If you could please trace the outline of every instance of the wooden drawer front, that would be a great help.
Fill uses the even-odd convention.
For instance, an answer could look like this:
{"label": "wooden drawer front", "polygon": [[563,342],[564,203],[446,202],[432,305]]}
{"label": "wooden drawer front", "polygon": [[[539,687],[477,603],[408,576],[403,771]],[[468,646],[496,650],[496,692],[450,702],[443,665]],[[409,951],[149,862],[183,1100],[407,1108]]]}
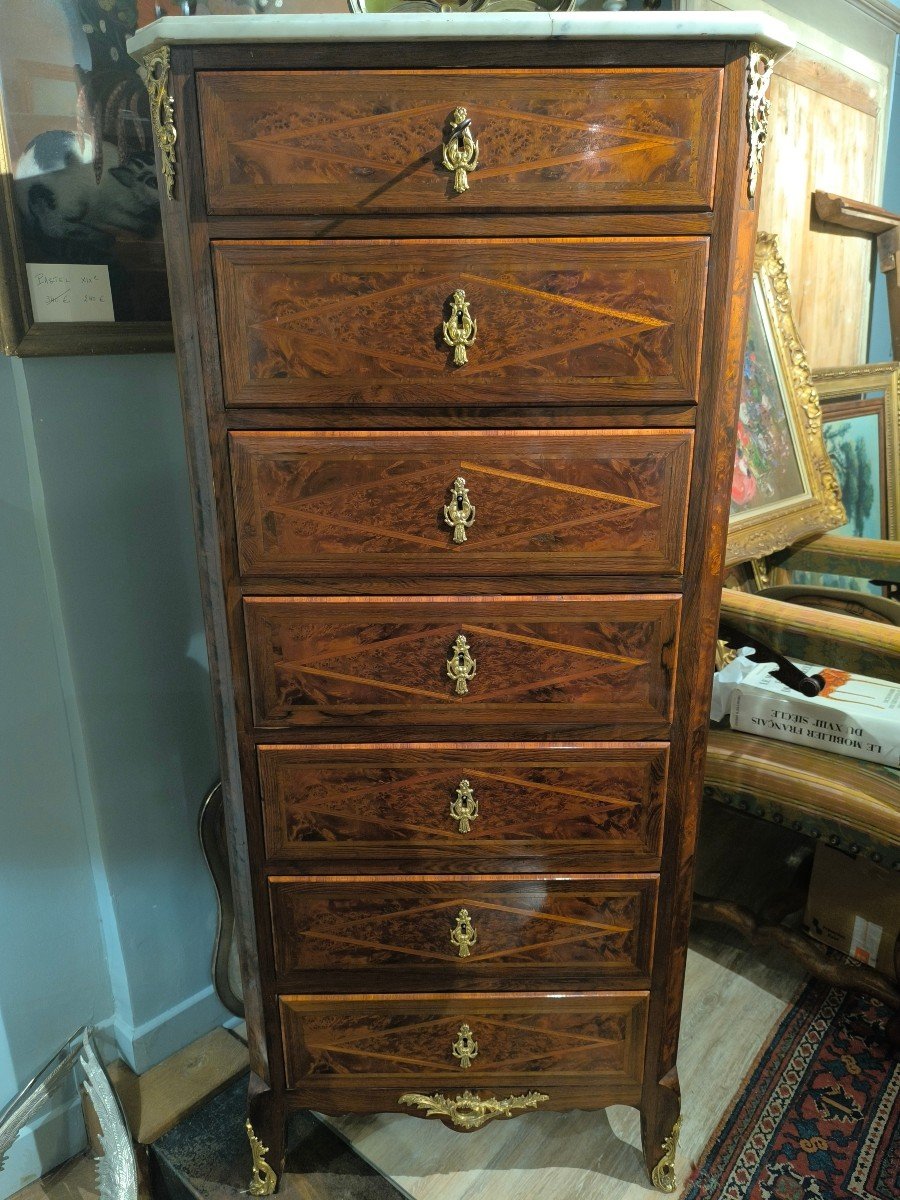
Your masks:
{"label": "wooden drawer front", "polygon": [[[338,729],[351,741],[370,740],[372,731],[385,727],[424,728],[438,740],[456,741],[506,726],[526,730],[526,737],[546,737],[563,728],[591,730],[598,741],[610,730],[648,729],[647,738],[665,736],[670,721],[679,602],[677,596],[635,596],[627,597],[556,597],[551,600],[465,597],[442,600],[246,598],[245,609],[254,711],[257,724],[264,727],[302,726],[329,734]],[[467,680],[449,678],[467,646],[476,672]]]}
{"label": "wooden drawer front", "polygon": [[[434,1086],[419,1087],[423,1076],[449,1088],[497,1081],[535,1083],[539,1075],[542,1091],[557,1079],[561,1083],[639,1083],[641,1079],[647,1002],[644,995],[604,993],[564,997],[507,996],[503,997],[422,995],[403,997],[284,996],[279,1000],[289,1087],[320,1078],[356,1086],[364,1080],[382,1084],[429,1092]],[[466,1060],[464,1051],[472,1049],[472,1038],[478,1051]],[[465,1024],[471,1033],[459,1034]]]}
{"label": "wooden drawer front", "polygon": [[[579,981],[607,987],[648,986],[657,880],[652,876],[584,877],[574,880],[421,876],[402,879],[365,879],[273,877],[270,882],[277,975],[305,990],[322,991],[334,977],[345,981],[349,990],[371,990],[374,970],[388,987],[449,990],[527,986],[570,986]],[[471,935],[468,946],[454,944],[460,927]]]}
{"label": "wooden drawer front", "polygon": [[441,863],[444,872],[472,870],[474,865],[503,872],[547,869],[550,865],[590,871],[611,863],[649,869],[658,867],[668,754],[666,745],[629,743],[607,746],[526,747],[494,742],[490,745],[343,747],[262,746],[258,750],[268,856],[301,860],[313,871],[316,863],[346,855],[358,871]]}
{"label": "wooden drawer front", "polygon": [[[334,437],[314,434],[232,433],[231,455],[241,568],[246,576],[296,576],[312,579],[404,578],[505,575],[515,577],[586,575],[620,572],[638,575],[681,571],[692,445],[691,432],[650,430],[578,433],[394,434]],[[468,526],[451,524],[454,508],[456,479],[465,479],[467,500],[475,507]]]}
{"label": "wooden drawer front", "polygon": [[[281,405],[334,407],[449,407],[542,405],[548,402],[686,403],[696,400],[707,248],[704,238],[594,239],[310,242],[213,243],[226,403],[233,405]],[[455,365],[455,351],[444,342],[443,322],[452,322],[451,301],[460,289],[477,328],[464,365]]]}
{"label": "wooden drawer front", "polygon": [[[719,69],[665,70],[261,72],[204,72],[198,76],[208,207],[215,214],[288,214],[584,210],[623,208],[705,209],[711,206],[722,74]],[[452,126],[451,113],[465,106],[478,147],[478,165],[468,176],[469,190],[457,194],[454,173],[443,166],[443,143]]]}

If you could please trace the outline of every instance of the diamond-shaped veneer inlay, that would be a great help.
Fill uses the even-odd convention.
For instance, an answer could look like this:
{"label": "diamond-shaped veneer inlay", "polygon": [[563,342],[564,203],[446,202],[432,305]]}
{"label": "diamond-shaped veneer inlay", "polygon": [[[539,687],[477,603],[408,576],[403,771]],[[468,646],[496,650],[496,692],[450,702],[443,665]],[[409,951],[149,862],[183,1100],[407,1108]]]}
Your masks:
{"label": "diamond-shaped veneer inlay", "polygon": [[[359,735],[368,726],[382,730],[396,720],[405,727],[401,740],[410,740],[410,721],[433,730],[439,740],[457,740],[477,729],[514,724],[524,704],[532,707],[528,719],[591,726],[596,738],[598,721],[611,729],[647,728],[666,738],[673,674],[671,667],[680,601],[673,595],[640,596],[457,598],[330,601],[322,598],[245,598],[255,710],[260,720],[331,728],[352,722],[352,741],[373,739]],[[445,665],[456,638],[465,637],[475,664],[466,695],[457,693]]]}
{"label": "diamond-shaped veneer inlay", "polygon": [[[548,1022],[526,1023],[525,1018],[480,1015],[476,1018],[481,1068],[501,1064],[507,1071],[524,1070],[571,1071],[586,1066],[585,1059],[595,1061],[601,1047],[612,1060],[620,1058],[626,1019],[624,1015],[585,1017],[579,1028],[547,1028]],[[385,1069],[402,1064],[427,1070],[444,1070],[454,1065],[447,1051],[457,1035],[461,1019],[456,1015],[422,1020],[415,1017],[374,1020],[370,1026],[361,1028],[349,1018],[333,1021],[319,1030],[315,1039],[316,1057],[341,1060],[349,1070],[377,1069],[378,1062]],[[518,1053],[508,1054],[511,1038],[519,1047]]]}
{"label": "diamond-shaped veneer inlay", "polygon": [[[271,882],[279,968],[281,973],[378,965],[393,971],[419,967],[448,972],[463,980],[467,973],[503,967],[565,965],[574,967],[603,965],[620,975],[644,970],[649,949],[645,934],[652,915],[654,884],[643,878],[630,883],[584,882],[495,882],[472,878],[464,885],[440,879],[425,884],[373,881],[364,890],[337,880],[310,884],[277,878]],[[460,954],[459,940],[453,936],[464,922],[468,954]]]}
{"label": "diamond-shaped veneer inlay", "polygon": [[466,1070],[468,1079],[482,1074],[492,1083],[528,1074],[595,1081],[598,1076],[638,1082],[646,1017],[646,997],[632,994],[572,997],[483,997],[393,996],[349,997],[283,996],[280,1007],[291,1076],[328,1080],[329,1085],[357,1085],[362,1074],[383,1080],[460,1078],[461,1065],[451,1050],[464,1023],[478,1044],[478,1054]]}
{"label": "diamond-shaped veneer inlay", "polygon": [[[339,919],[331,929],[320,926],[300,932],[300,936],[308,941],[329,943],[334,947],[370,947],[373,952],[386,951],[392,959],[397,956],[454,963],[461,957],[450,943],[447,933],[461,909],[466,909],[478,933],[478,941],[465,957],[473,964],[497,959],[530,961],[544,952],[575,943],[580,947],[593,946],[599,962],[628,958],[635,927],[635,900],[630,897],[609,902],[605,919],[579,920],[569,916],[559,918],[524,908],[469,900],[462,894],[444,903],[403,908],[400,912],[368,913],[356,920]],[[415,940],[408,937],[411,926],[416,930]]]}
{"label": "diamond-shaped veneer inlay", "polygon": [[[558,689],[576,681],[623,673],[646,664],[645,659],[553,641],[544,638],[461,623],[459,629],[477,646],[482,657],[480,686],[471,690],[471,702],[501,701],[529,693],[539,694],[545,689]],[[284,665],[301,676],[317,675],[338,680],[361,683],[377,689],[426,695],[439,699],[453,699],[455,694],[442,683],[435,687],[435,645],[441,646],[441,636],[449,643],[454,635],[455,625],[411,635],[377,640],[377,651],[370,646],[298,660],[290,660]],[[492,680],[487,672],[493,646],[519,651],[503,655],[504,672]]]}
{"label": "diamond-shaped veneer inlay", "polygon": [[[701,237],[662,238],[502,239],[417,240],[402,257],[388,240],[253,243],[221,242],[214,246],[218,306],[236,335],[221,348],[229,403],[396,405],[546,404],[567,399],[593,405],[619,400],[639,405],[696,401],[707,248]],[[462,366],[444,341],[443,324],[450,315],[449,300],[460,289],[478,330]]]}
{"label": "diamond-shaped veneer inlay", "polygon": [[[440,810],[441,822],[412,818],[420,807],[417,803],[424,790],[452,792],[444,772],[414,774],[379,785],[348,788],[326,800],[317,789],[312,789],[304,799],[304,817],[335,815],[364,821],[375,828],[404,829],[411,835],[425,835],[457,843],[460,835],[454,823],[446,821],[446,804]],[[543,783],[512,775],[502,776],[466,767],[467,774],[476,786],[495,783],[519,793],[521,808],[516,816],[510,814],[503,824],[502,837],[513,838],[531,835],[536,821],[536,809],[543,822],[552,823],[554,813],[562,813],[576,801],[599,817],[611,818],[617,813],[626,813],[637,806],[637,802],[626,798],[571,788],[559,782]],[[490,814],[483,813],[470,829],[469,834],[497,837],[499,832],[495,820],[485,832],[484,825]],[[303,832],[298,822],[297,834]]]}
{"label": "diamond-shaped veneer inlay", "polygon": [[[444,314],[448,297],[457,287],[464,287],[474,315],[480,315],[479,354],[470,358],[467,376],[508,366],[536,362],[548,355],[557,356],[588,346],[596,346],[615,339],[627,338],[670,323],[663,318],[562,296],[544,290],[461,271],[433,276],[396,286],[373,287],[371,294],[346,296],[333,300],[312,299],[296,315],[281,311],[277,317],[256,322],[254,327],[276,333],[280,342],[287,345],[293,337],[305,345],[334,343],[398,367],[407,366],[443,373],[447,356],[416,322],[404,331],[394,315],[394,310],[407,308],[434,315],[435,325]],[[496,297],[504,300],[514,296],[519,305],[527,303],[529,312],[526,341],[511,348],[509,337],[490,337],[490,316],[497,313]],[[391,332],[386,336],[384,314],[391,313]]]}
{"label": "diamond-shaped veneer inlay", "polygon": [[[598,212],[625,207],[701,211],[712,207],[715,159],[713,134],[721,100],[722,70],[679,67],[674,70],[595,69],[499,70],[483,67],[476,70],[433,69],[426,72],[364,70],[351,75],[313,70],[285,73],[245,70],[235,77],[204,71],[198,79],[208,201],[212,212],[349,213],[439,213],[453,219],[457,211],[518,212]],[[455,176],[444,168],[444,147],[454,112],[463,107],[480,150],[477,164],[469,173],[469,189],[455,193]]]}
{"label": "diamond-shaped veneer inlay", "polygon": [[[306,162],[312,175],[327,174],[327,164],[390,177],[399,169],[435,156],[435,144],[447,118],[446,105],[438,104],[359,116],[341,115],[339,102],[337,110],[320,111],[309,105],[282,129],[265,115],[253,122],[248,136],[233,143],[236,154],[256,157],[263,146],[277,176],[302,173]],[[619,159],[634,153],[650,158],[658,167],[689,149],[683,136],[635,131],[634,126],[618,119],[614,111],[607,111],[590,123],[517,110],[509,111],[480,106],[478,110],[479,135],[488,147],[492,132],[502,130],[503,146],[502,158],[485,156],[478,168],[478,177],[511,176],[541,168],[583,164],[579,174],[587,180],[598,173],[597,157],[602,156],[604,173],[615,175]],[[566,153],[552,152],[562,144]]]}
{"label": "diamond-shaped veneer inlay", "polygon": [[[512,575],[518,592],[528,579],[548,575],[655,574],[678,569],[683,553],[692,432],[660,429],[644,432],[606,430],[577,432],[512,432],[501,437],[477,431],[440,433],[423,440],[413,434],[391,433],[369,438],[356,434],[333,438],[301,433],[233,433],[230,437],[237,525],[243,575],[379,577],[385,580],[422,577],[431,570],[451,581],[462,570],[476,577]],[[444,512],[457,479],[464,479],[469,504],[474,506],[464,543],[457,542]],[[509,584],[498,581],[497,593],[509,591]]]}

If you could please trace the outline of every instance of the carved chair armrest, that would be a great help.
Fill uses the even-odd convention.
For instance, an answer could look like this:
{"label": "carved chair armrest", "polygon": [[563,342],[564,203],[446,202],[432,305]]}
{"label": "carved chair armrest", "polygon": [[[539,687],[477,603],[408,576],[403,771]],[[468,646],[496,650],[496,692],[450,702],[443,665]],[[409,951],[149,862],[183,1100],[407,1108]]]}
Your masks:
{"label": "carved chair armrest", "polygon": [[831,573],[865,579],[873,579],[900,584],[900,542],[850,537],[833,534],[826,534],[796,544],[770,557],[771,565],[790,570],[802,570],[820,573]]}
{"label": "carved chair armrest", "polygon": [[799,818],[802,825],[826,836],[830,826],[851,834],[842,841],[881,848],[887,868],[900,859],[900,776],[881,766],[825,751],[725,729],[710,730],[705,772],[705,786],[756,815],[779,819]]}
{"label": "carved chair armrest", "polygon": [[894,681],[900,681],[900,628],[843,614],[814,609],[750,593],[725,588],[722,595],[721,619],[729,625],[754,637],[789,657]]}

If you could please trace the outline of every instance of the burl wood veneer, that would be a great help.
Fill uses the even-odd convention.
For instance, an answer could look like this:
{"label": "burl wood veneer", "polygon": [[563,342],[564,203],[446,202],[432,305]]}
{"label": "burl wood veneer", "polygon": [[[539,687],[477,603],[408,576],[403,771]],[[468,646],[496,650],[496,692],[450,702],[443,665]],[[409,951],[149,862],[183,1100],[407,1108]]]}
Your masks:
{"label": "burl wood veneer", "polygon": [[[532,598],[458,597],[423,600],[247,597],[244,603],[255,724],[261,729],[305,728],[312,740],[368,740],[379,731],[389,740],[458,740],[461,726],[474,737],[499,731],[522,738],[529,732],[547,738],[576,732],[599,740],[627,736],[666,738],[670,727],[680,599],[666,596]],[[461,686],[447,672],[460,636],[470,652],[472,674]],[[467,696],[464,713],[458,701]]]}
{"label": "burl wood veneer", "polygon": [[658,869],[669,747],[656,743],[527,745],[484,743],[329,746],[262,745],[258,753],[267,853],[274,864],[291,859],[290,868],[320,874],[338,869],[376,872],[388,864],[401,875],[426,869],[456,873],[473,870],[511,872],[529,869]]}
{"label": "burl wood veneer", "polygon": [[[694,403],[697,397],[708,246],[706,238],[584,239],[483,239],[431,241],[223,242],[212,245],[220,323],[232,333],[220,347],[226,403],[231,405],[460,407],[512,405]],[[441,334],[455,290],[462,289],[479,330],[462,373]]]}
{"label": "burl wood veneer", "polygon": [[[378,1087],[411,1087],[425,1091],[456,1087],[464,1046],[474,1052],[466,1069],[468,1085],[496,1088],[498,1078],[509,1091],[550,1084],[595,1086],[597,1075],[616,1092],[619,1102],[633,1101],[639,1092],[647,1003],[645,995],[625,992],[565,996],[550,1010],[533,995],[476,993],[452,998],[439,994],[406,997],[373,997],[286,995],[281,1001],[288,1075],[292,1084],[331,1085],[334,1089],[359,1087],[360,1080]],[[459,1039],[463,1024],[471,1031],[463,1043]]]}
{"label": "burl wood veneer", "polygon": [[272,876],[270,882],[276,970],[280,985],[306,991],[333,990],[337,980],[349,991],[365,991],[375,969],[385,988],[457,990],[520,988],[531,984],[542,987],[584,987],[601,971],[605,986],[647,987],[657,878],[633,875],[621,878],[589,876],[576,881],[547,878],[431,877],[353,880]]}
{"label": "burl wood veneer", "polygon": [[150,78],[213,683],[216,696],[252,1071],[249,1102],[253,1195],[270,1195],[282,1170],[288,1111],[414,1113],[468,1133],[497,1117],[625,1103],[640,1107],[645,1157],[655,1185],[672,1191],[680,1100],[676,1062],[693,861],[756,216],[754,195],[768,51],[750,50],[746,15],[676,14],[678,22],[711,21],[739,32],[719,39],[674,36],[665,16],[655,40],[637,40],[628,15],[567,17],[563,39],[547,17],[520,18],[545,38],[481,37],[477,17],[432,24],[426,41],[387,36],[378,18],[344,18],[341,36],[313,36],[320,18],[274,18],[270,43],[241,44],[254,22],[169,18],[158,26],[172,49],[142,40]]}
{"label": "burl wood veneer", "polygon": [[[719,67],[688,70],[495,70],[430,72],[425,91],[419,71],[315,71],[302,76],[268,72],[204,72],[199,78],[199,100],[206,148],[206,192],[210,213],[447,212],[448,199],[464,210],[515,211],[544,208],[551,192],[554,208],[591,210],[644,207],[703,209],[712,207],[714,161],[723,73]],[[485,150],[476,187],[458,197],[434,153],[435,130],[444,131],[461,95],[478,118],[477,135]]]}
{"label": "burl wood veneer", "polygon": [[[496,433],[390,434],[331,437],[306,433],[233,433],[230,446],[239,552],[245,577],[300,577],[310,582],[380,578],[385,589],[398,574],[444,580],[441,590],[456,590],[459,575],[503,578],[506,592],[516,592],[533,577],[679,574],[682,567],[692,445],[692,432],[666,430],[542,431]],[[447,489],[462,477],[473,510],[461,540],[446,513]]]}

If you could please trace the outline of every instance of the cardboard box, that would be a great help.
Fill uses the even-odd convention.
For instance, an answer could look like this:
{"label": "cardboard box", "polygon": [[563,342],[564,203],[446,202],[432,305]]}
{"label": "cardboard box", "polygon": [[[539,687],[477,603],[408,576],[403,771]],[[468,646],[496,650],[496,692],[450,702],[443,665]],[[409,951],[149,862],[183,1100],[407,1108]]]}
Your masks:
{"label": "cardboard box", "polygon": [[900,873],[886,870],[862,858],[853,859],[821,842],[816,849],[804,920],[807,932],[817,940],[894,978],[894,946],[900,930]]}

